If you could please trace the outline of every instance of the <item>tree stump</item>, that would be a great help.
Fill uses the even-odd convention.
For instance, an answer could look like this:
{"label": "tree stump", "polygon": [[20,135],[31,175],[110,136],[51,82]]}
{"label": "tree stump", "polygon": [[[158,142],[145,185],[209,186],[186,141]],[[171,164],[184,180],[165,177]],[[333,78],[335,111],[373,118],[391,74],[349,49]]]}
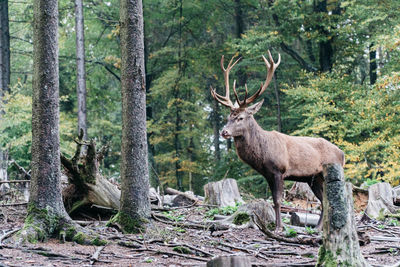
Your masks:
{"label": "tree stump", "polygon": [[227,178],[229,179],[224,179],[220,181],[215,182],[211,182],[205,185],[204,184],[205,200],[205,204],[216,205],[220,207],[234,206],[238,203],[242,203],[244,202],[241,197],[238,188],[236,180],[231,178]]}
{"label": "tree stump", "polygon": [[219,256],[207,262],[207,267],[249,267],[251,266],[250,257],[243,255],[231,255],[227,256]]}
{"label": "tree stump", "polygon": [[367,207],[365,212],[368,216],[372,218],[376,218],[384,215],[390,213],[396,213],[397,209],[394,205],[393,200],[393,190],[389,183],[383,182],[385,183],[378,183],[370,186],[368,190],[368,195],[369,197]]}
{"label": "tree stump", "polygon": [[319,250],[317,266],[370,266],[361,254],[359,244],[355,223],[354,216],[352,192],[352,187],[351,183],[345,183],[343,169],[339,164],[326,164],[323,168],[323,173],[325,181],[323,191],[323,203],[324,207],[323,216],[323,244]]}
{"label": "tree stump", "polygon": [[275,223],[275,212],[272,204],[266,201],[261,199],[262,200],[256,200],[242,205],[230,216],[224,219],[217,222],[223,225],[228,225],[242,227],[242,228],[251,227],[258,228],[251,219],[257,213],[257,219],[261,221],[257,223],[260,223],[267,225],[271,223]]}
{"label": "tree stump", "polygon": [[[69,184],[63,191],[64,204],[69,214],[71,214],[80,207],[94,205],[111,208],[117,210],[119,209],[120,203],[120,197],[121,193],[117,186],[108,181],[100,172],[99,168],[100,162],[104,156],[107,146],[103,147],[97,152],[95,140],[91,140],[90,142],[82,141],[83,133],[83,131],[76,142],[77,148],[73,158],[69,159],[63,155],[61,155],[61,161],[68,179]],[[86,154],[80,154],[82,144],[83,145],[87,146]]]}
{"label": "tree stump", "polygon": [[310,187],[307,183],[299,182],[295,182],[291,188],[288,192],[286,197],[288,200],[301,199],[315,202],[319,200],[315,197],[315,196]]}

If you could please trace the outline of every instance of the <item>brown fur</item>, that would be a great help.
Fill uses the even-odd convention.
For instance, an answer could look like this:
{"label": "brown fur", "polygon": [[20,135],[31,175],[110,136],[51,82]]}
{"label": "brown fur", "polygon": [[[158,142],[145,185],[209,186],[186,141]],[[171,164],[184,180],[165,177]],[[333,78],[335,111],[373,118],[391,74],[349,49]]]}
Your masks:
{"label": "brown fur", "polygon": [[[254,119],[253,114],[257,112],[263,103],[260,102],[246,109],[232,109],[228,121],[221,134],[226,138],[233,137],[236,147],[237,154],[241,159],[266,178],[272,192],[274,202],[276,217],[276,225],[278,229],[282,228],[280,210],[280,204],[283,191],[283,180],[289,180],[307,182],[318,199],[322,202],[322,186],[323,182],[322,169],[323,165],[329,163],[338,163],[344,166],[344,153],[336,146],[322,138],[317,138],[290,136],[274,131],[266,131],[261,128]],[[320,226],[322,221],[322,212],[318,226]]]}

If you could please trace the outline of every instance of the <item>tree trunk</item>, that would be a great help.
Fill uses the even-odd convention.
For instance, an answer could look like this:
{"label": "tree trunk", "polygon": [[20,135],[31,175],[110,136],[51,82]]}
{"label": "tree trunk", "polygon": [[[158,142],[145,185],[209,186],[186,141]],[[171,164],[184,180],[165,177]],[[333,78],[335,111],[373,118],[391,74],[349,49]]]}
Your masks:
{"label": "tree trunk", "polygon": [[370,84],[372,85],[376,83],[377,77],[377,63],[376,54],[376,50],[373,49],[373,43],[371,43],[369,47],[369,68]]}
{"label": "tree trunk", "polygon": [[345,183],[343,169],[339,164],[328,164],[323,167],[324,180],[325,179],[323,191],[323,203],[324,207],[323,216],[323,244],[320,248],[318,258],[317,266],[370,266],[366,261],[361,254],[359,244],[354,216],[352,192],[352,187],[351,183]]}
{"label": "tree trunk", "polygon": [[372,185],[368,188],[368,203],[365,212],[369,217],[373,218],[382,217],[386,214],[392,213],[396,213],[398,209],[394,204],[393,199],[394,199],[393,194],[393,190],[390,184],[385,182],[386,183],[379,183]]}
{"label": "tree trunk", "polygon": [[[77,96],[78,134],[80,133],[80,129],[82,129],[84,134],[83,136],[83,140],[87,140],[87,129],[86,106],[86,83],[85,60],[84,21],[83,6],[82,0],[75,0],[75,15],[76,43],[76,56],[77,74],[76,78],[77,84]],[[86,147],[81,147],[84,149]]]}
{"label": "tree trunk", "polygon": [[220,147],[220,139],[219,141],[220,136],[219,131],[220,127],[219,108],[218,102],[214,99],[212,99],[213,110],[212,115],[212,122],[214,138],[213,137],[214,153],[214,159],[217,166],[221,158]]}
{"label": "tree trunk", "polygon": [[[326,40],[323,40],[319,42],[319,62],[320,68],[318,69],[322,72],[326,72],[331,71],[333,62],[333,57],[334,53],[332,45],[333,36],[328,36],[329,32],[324,28],[325,27],[321,25],[317,27],[317,30],[320,31],[322,35],[326,36]],[[327,0],[317,0],[314,6],[314,10],[315,12],[324,13],[328,13],[327,6]],[[327,38],[330,37],[332,38]]]}
{"label": "tree trunk", "polygon": [[147,146],[146,123],[146,100],[144,58],[143,17],[142,1],[138,1],[120,0],[120,15],[121,57],[122,108],[122,141],[121,186],[122,190],[121,195],[121,204],[120,211],[115,219],[125,232],[137,232],[141,230],[150,217],[149,186],[148,157]]}
{"label": "tree trunk", "polygon": [[65,210],[61,194],[60,175],[59,115],[58,36],[58,0],[34,0],[34,20],[33,35],[34,45],[33,60],[34,64],[33,75],[33,97],[32,120],[32,165],[30,195],[27,218],[23,229],[22,236],[31,242],[44,239],[49,236],[55,236],[65,227],[69,225],[71,220]]}
{"label": "tree trunk", "polygon": [[[0,122],[4,113],[3,109],[4,99],[4,94],[9,91],[10,77],[10,40],[9,29],[8,6],[8,0],[1,0],[0,3]],[[0,181],[7,181],[8,179],[7,171],[8,159],[7,151],[0,148]],[[0,192],[4,188],[9,188],[8,184],[0,185]]]}
{"label": "tree trunk", "polygon": [[278,132],[282,132],[282,127],[281,112],[281,108],[280,97],[279,90],[277,84],[277,74],[275,73],[273,77],[274,85],[274,87],[275,95],[277,103],[277,128]]}

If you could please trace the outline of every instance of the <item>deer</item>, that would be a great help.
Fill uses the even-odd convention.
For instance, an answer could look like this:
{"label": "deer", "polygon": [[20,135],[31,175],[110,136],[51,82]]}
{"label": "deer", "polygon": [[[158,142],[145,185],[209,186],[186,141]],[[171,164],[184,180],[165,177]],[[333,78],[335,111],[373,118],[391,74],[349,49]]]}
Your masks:
{"label": "deer", "polygon": [[240,100],[236,89],[236,79],[233,83],[233,90],[236,101],[234,105],[230,99],[230,91],[229,74],[232,68],[242,59],[233,60],[237,57],[232,57],[226,68],[224,66],[224,56],[222,56],[220,64],[222,69],[225,83],[225,96],[218,94],[214,88],[210,87],[211,95],[216,101],[230,109],[226,124],[221,131],[221,136],[226,139],[233,137],[237,155],[241,160],[249,165],[266,179],[272,194],[276,221],[276,232],[282,231],[281,206],[285,180],[295,181],[308,183],[313,193],[321,201],[321,214],[316,228],[320,229],[322,225],[323,204],[323,164],[335,163],[345,166],[345,153],[335,145],[323,138],[296,136],[291,136],[275,131],[264,131],[254,118],[254,114],[259,111],[263,103],[263,99],[257,103],[251,104],[266,90],[272,79],[275,71],[281,60],[280,53],[276,64],[268,49],[269,61],[262,55],[267,71],[266,80],[252,96],[248,97],[248,89],[246,83],[244,100]]}

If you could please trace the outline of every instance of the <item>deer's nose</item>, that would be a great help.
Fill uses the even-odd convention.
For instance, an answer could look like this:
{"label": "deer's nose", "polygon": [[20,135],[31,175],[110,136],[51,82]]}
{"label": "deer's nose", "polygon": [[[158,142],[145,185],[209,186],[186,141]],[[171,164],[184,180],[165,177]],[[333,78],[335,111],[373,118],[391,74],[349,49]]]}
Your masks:
{"label": "deer's nose", "polygon": [[230,138],[231,136],[229,132],[225,129],[223,129],[221,133],[221,136],[226,139]]}

